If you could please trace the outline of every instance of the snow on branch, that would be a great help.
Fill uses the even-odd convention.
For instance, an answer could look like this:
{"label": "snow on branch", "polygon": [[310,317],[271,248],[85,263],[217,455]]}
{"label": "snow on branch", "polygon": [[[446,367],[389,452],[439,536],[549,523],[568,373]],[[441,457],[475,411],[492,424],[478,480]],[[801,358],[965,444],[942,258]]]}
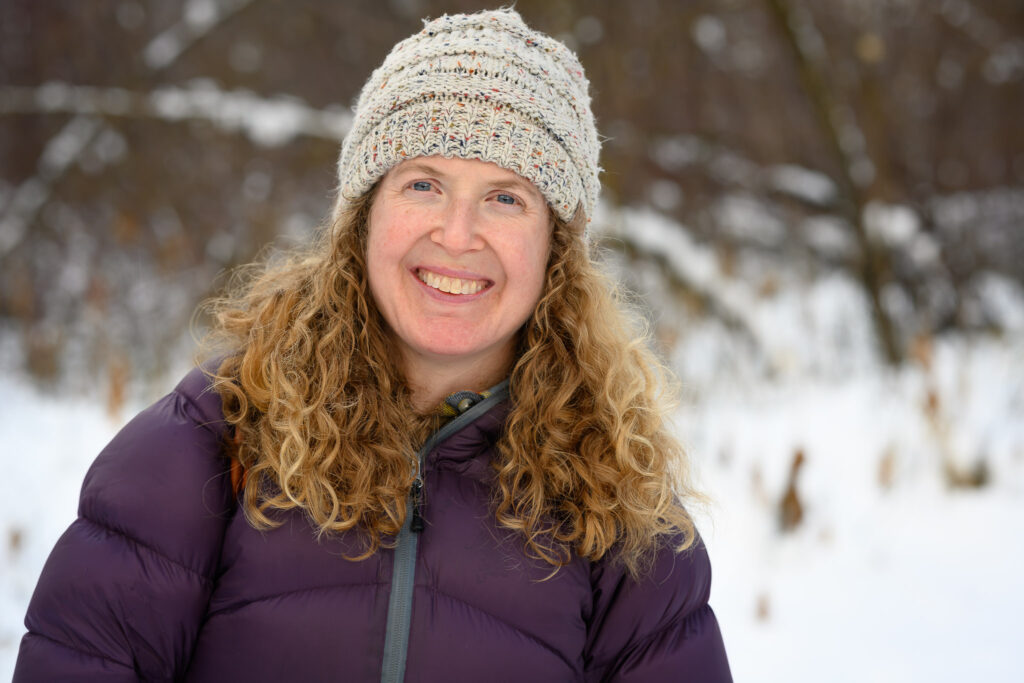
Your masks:
{"label": "snow on branch", "polygon": [[670,281],[699,298],[711,315],[739,334],[756,349],[761,347],[760,341],[746,318],[745,313],[754,309],[756,302],[754,293],[743,283],[728,277],[722,271],[713,249],[696,242],[682,226],[657,212],[644,208],[614,209],[604,203],[594,223],[601,239],[620,242],[636,252],[656,261]]}
{"label": "snow on branch", "polygon": [[988,81],[994,84],[1000,84],[1024,78],[1024,40],[1017,37],[1004,38],[1005,28],[998,22],[985,14],[976,6],[964,0],[945,0],[941,3],[925,3],[929,8],[944,19],[951,27],[962,32],[989,54],[982,67],[982,73]]}
{"label": "snow on branch", "polygon": [[[336,118],[326,114],[326,120],[317,126],[299,104],[264,100],[254,95],[237,93],[224,97],[218,112],[218,100],[206,89],[205,107],[174,106],[182,99],[175,94],[182,89],[162,89],[149,94],[134,93],[118,88],[95,88],[51,82],[38,87],[0,87],[0,114],[65,112],[75,115],[47,145],[37,165],[38,173],[18,186],[9,202],[0,207],[0,256],[6,255],[19,243],[38,213],[50,199],[53,187],[66,170],[106,127],[97,116],[159,116],[161,106],[182,112],[182,118],[207,118],[230,129],[245,128],[254,141],[264,144],[280,144],[297,134],[296,130],[319,137],[333,137],[330,133],[338,128]],[[251,4],[256,0],[187,0],[181,21],[153,38],[144,49],[144,60],[156,72],[170,66],[185,52],[227,19]],[[252,106],[252,115],[245,126],[239,123],[239,107]],[[344,119],[340,127],[347,130],[349,124]]]}
{"label": "snow on branch", "polygon": [[181,54],[206,35],[227,18],[251,4],[255,0],[189,0],[185,5],[183,15],[180,21],[156,36],[148,43],[143,52],[146,64],[153,69],[163,69],[178,59]]}
{"label": "snow on branch", "polygon": [[699,166],[705,169],[711,178],[725,186],[737,187],[761,193],[773,192],[790,197],[815,208],[831,208],[836,204],[838,192],[835,181],[823,172],[790,163],[765,166],[753,161],[736,150],[716,141],[711,141],[692,134],[656,137],[650,147],[650,158],[661,168],[669,173],[677,173],[685,169]]}
{"label": "snow on branch", "polygon": [[351,113],[346,110],[318,110],[293,97],[279,96],[266,98],[247,91],[222,91],[206,81],[197,81],[186,87],[167,86],[148,92],[134,92],[119,88],[104,88],[53,82],[36,87],[0,87],[0,114],[73,114],[72,118],[46,146],[39,160],[36,174],[20,185],[0,212],[0,256],[6,255],[17,245],[52,193],[52,186],[104,127],[102,117],[148,118],[169,122],[205,120],[228,132],[243,132],[256,144],[267,146],[283,145],[300,136],[340,142],[351,126]]}
{"label": "snow on branch", "polygon": [[91,141],[102,126],[98,119],[86,116],[76,116],[71,119],[46,145],[39,159],[35,175],[20,185],[14,192],[10,200],[0,213],[0,258],[10,252],[21,240],[37,214],[49,198],[53,184]]}
{"label": "snow on branch", "polygon": [[195,81],[187,87],[167,86],[148,92],[137,92],[116,88],[105,88],[53,82],[36,87],[0,87],[0,114],[29,113],[65,113],[78,115],[139,118],[150,118],[164,121],[205,120],[228,132],[243,132],[255,143],[267,146],[281,145],[301,136],[340,141],[350,128],[352,115],[348,110],[318,110],[291,96],[264,97],[245,90],[224,91],[207,81]]}

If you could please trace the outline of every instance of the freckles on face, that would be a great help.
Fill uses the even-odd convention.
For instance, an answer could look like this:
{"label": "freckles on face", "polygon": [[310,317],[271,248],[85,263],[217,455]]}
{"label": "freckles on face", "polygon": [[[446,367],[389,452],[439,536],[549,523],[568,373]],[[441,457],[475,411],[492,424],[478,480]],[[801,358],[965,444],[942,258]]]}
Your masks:
{"label": "freckles on face", "polygon": [[367,250],[368,278],[373,299],[397,341],[407,362],[464,360],[470,362],[510,360],[516,333],[532,312],[542,292],[550,245],[551,218],[545,200],[531,183],[512,172],[482,161],[428,157],[407,161],[391,170],[382,180],[370,211]]}

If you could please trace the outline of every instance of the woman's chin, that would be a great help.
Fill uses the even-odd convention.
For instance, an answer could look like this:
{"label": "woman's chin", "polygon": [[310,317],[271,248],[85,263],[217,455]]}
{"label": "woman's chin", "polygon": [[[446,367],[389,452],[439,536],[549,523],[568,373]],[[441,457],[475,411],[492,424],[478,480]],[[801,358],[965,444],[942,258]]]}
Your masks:
{"label": "woman's chin", "polygon": [[446,366],[456,367],[467,365],[479,365],[491,367],[506,364],[510,359],[514,345],[512,336],[494,340],[477,339],[467,334],[453,334],[418,340],[411,344],[407,342],[403,344],[408,355],[417,362],[433,364],[439,367]]}

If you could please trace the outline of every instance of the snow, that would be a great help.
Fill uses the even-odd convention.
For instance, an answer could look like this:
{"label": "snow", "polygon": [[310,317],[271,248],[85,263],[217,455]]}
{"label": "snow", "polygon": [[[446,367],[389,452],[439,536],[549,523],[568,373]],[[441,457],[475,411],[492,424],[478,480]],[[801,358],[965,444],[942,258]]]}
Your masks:
{"label": "snow", "polygon": [[985,302],[994,320],[1002,329],[1011,331],[1018,334],[1024,333],[1024,287],[1008,278],[991,273],[984,273],[975,276],[972,280],[973,285],[979,292],[979,299]]}
{"label": "snow", "polygon": [[69,121],[47,144],[41,154],[36,175],[23,182],[17,189],[10,203],[0,206],[0,255],[6,254],[20,242],[34,217],[50,197],[51,186],[93,138],[101,125],[99,121],[77,115]]}
{"label": "snow", "polygon": [[724,235],[767,247],[779,246],[786,237],[786,225],[772,213],[771,207],[753,195],[744,193],[725,193],[716,201],[711,210],[718,232]]}
{"label": "snow", "polygon": [[890,205],[874,200],[867,203],[864,212],[865,225],[869,235],[887,247],[894,248],[908,245],[920,232],[920,219],[911,207],[899,205]]}
{"label": "snow", "polygon": [[[721,268],[712,250],[648,208],[617,211],[603,205],[595,230],[609,238],[628,236],[643,249],[664,253],[664,264],[681,278],[718,297],[751,333],[756,352],[738,342],[726,326],[701,318],[686,324],[671,355],[682,374],[685,400],[675,420],[692,456],[697,480],[714,502],[697,516],[715,569],[712,597],[737,681],[1024,681],[1024,658],[1019,657],[1019,615],[1024,612],[1024,333],[1024,297],[1018,285],[992,275],[977,281],[1006,325],[1002,335],[952,334],[934,339],[900,369],[889,369],[874,350],[867,304],[857,284],[842,274],[778,272],[773,293],[759,293],[759,280],[771,266],[740,260],[731,276]],[[78,489],[89,462],[140,402],[116,419],[106,415],[103,396],[81,397],[41,394],[11,372],[1,374],[0,449],[10,484],[0,503],[0,679],[12,672],[27,603],[49,549],[74,516]],[[804,518],[792,531],[781,532],[778,512],[796,450],[806,458],[795,484]],[[950,486],[950,474],[975,472],[983,462],[988,483],[976,488]]]}
{"label": "snow", "polygon": [[658,138],[650,147],[650,157],[663,169],[670,172],[675,172],[702,161],[710,156],[712,152],[711,146],[697,136],[687,135],[678,135],[678,136]]}
{"label": "snow", "polygon": [[845,257],[854,252],[855,246],[848,224],[833,216],[825,215],[816,215],[803,220],[799,225],[802,238],[810,247],[823,256],[838,258]]}
{"label": "snow", "polygon": [[[931,374],[916,366],[893,374],[882,369],[832,380],[802,378],[779,385],[720,387],[685,408],[677,419],[714,506],[700,522],[715,570],[712,601],[721,623],[736,680],[779,681],[1024,681],[1024,662],[1015,653],[1019,645],[1018,616],[1024,608],[1024,549],[1019,542],[1024,535],[1024,368],[1019,338],[1014,346],[997,340],[941,342]],[[803,450],[807,463],[797,481],[806,520],[790,534],[778,531],[778,504],[795,450]],[[992,471],[990,486],[975,490],[949,490],[942,477],[942,457],[947,448],[954,463],[968,463],[983,455]],[[949,405],[936,426],[922,409],[929,386]],[[892,463],[888,483],[882,483],[882,465]]]}
{"label": "snow", "polygon": [[294,98],[283,97],[265,98],[244,90],[224,91],[211,82],[199,80],[192,82],[188,88],[166,87],[154,90],[150,96],[150,104],[159,117],[169,120],[188,118],[199,118],[209,120],[227,131],[242,130],[255,142],[265,146],[279,146],[302,134],[341,140],[350,127],[352,116],[348,113],[314,109]]}
{"label": "snow", "polygon": [[171,122],[186,120],[205,120],[227,132],[243,132],[256,144],[270,147],[283,145],[299,136],[308,136],[341,142],[351,125],[352,112],[343,107],[314,108],[297,97],[284,95],[264,96],[244,89],[224,90],[213,80],[198,78],[180,86],[164,86],[144,92],[73,84],[55,81],[36,87],[0,86],[0,113],[68,113],[77,115],[63,132],[52,141],[43,156],[40,173],[61,172],[90,142],[100,123],[93,117],[116,116],[151,118]]}
{"label": "snow", "polygon": [[782,193],[796,197],[812,204],[827,206],[834,202],[837,194],[836,186],[829,177],[821,173],[793,164],[781,164],[766,169],[767,184]]}
{"label": "snow", "polygon": [[710,54],[716,54],[720,52],[726,47],[727,37],[725,26],[720,18],[710,15],[701,15],[693,22],[691,32],[694,40],[701,49]]}
{"label": "snow", "polygon": [[189,0],[185,5],[182,20],[172,26],[152,39],[144,50],[144,58],[147,66],[155,70],[163,69],[174,62],[192,45],[210,32],[217,24],[250,4],[253,0],[221,0],[217,3],[210,0]]}

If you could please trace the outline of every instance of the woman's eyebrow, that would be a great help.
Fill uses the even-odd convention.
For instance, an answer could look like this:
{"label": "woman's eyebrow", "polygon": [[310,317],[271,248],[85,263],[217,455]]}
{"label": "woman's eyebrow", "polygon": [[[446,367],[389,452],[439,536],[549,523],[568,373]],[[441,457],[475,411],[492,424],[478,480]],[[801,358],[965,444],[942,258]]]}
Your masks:
{"label": "woman's eyebrow", "polygon": [[539,198],[543,197],[535,185],[528,180],[516,176],[497,180],[490,183],[495,189],[509,190],[513,190]]}
{"label": "woman's eyebrow", "polygon": [[[528,180],[514,174],[487,182],[496,189],[515,190],[538,197],[542,196],[536,186]],[[408,174],[423,174],[443,179],[448,178],[447,173],[425,161],[411,160],[402,164],[399,168],[395,169],[395,176],[404,176]]]}

